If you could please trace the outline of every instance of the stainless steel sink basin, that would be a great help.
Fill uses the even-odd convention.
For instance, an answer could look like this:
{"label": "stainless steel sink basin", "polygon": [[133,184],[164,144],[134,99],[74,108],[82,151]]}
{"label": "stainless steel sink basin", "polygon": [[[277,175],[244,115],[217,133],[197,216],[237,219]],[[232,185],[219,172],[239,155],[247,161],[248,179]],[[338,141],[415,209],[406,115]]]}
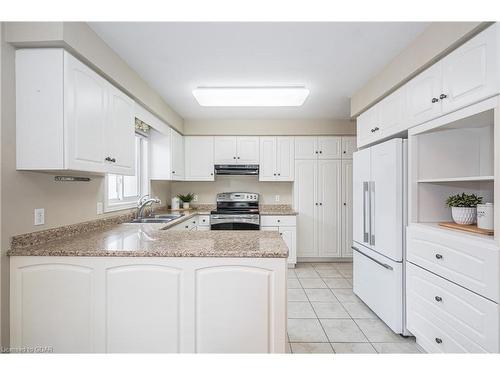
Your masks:
{"label": "stainless steel sink basin", "polygon": [[129,223],[167,223],[183,216],[183,214],[167,214],[163,215],[156,215],[155,217],[151,217],[138,219],[134,219]]}

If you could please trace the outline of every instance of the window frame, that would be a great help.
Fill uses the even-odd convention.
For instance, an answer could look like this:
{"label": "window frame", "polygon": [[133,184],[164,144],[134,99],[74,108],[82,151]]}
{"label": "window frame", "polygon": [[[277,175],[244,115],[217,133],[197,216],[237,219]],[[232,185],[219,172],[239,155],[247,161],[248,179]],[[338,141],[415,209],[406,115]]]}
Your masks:
{"label": "window frame", "polygon": [[138,195],[133,197],[120,198],[116,199],[109,199],[109,175],[115,175],[122,178],[120,179],[122,180],[120,189],[123,195],[123,178],[127,176],[110,173],[106,173],[104,181],[104,203],[103,212],[105,213],[136,208],[139,198],[149,193],[150,189],[148,176],[149,158],[148,148],[149,146],[149,141],[148,137],[136,131],[134,142],[134,148],[138,138],[139,142],[138,154],[135,157],[135,174],[137,177],[137,187]]}

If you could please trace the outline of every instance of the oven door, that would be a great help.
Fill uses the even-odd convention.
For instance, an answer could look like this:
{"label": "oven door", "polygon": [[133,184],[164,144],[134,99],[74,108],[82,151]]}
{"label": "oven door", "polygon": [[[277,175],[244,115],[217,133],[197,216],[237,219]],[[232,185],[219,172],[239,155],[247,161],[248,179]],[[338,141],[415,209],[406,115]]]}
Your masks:
{"label": "oven door", "polygon": [[259,215],[211,215],[210,221],[211,223],[211,230],[260,230],[260,219]]}

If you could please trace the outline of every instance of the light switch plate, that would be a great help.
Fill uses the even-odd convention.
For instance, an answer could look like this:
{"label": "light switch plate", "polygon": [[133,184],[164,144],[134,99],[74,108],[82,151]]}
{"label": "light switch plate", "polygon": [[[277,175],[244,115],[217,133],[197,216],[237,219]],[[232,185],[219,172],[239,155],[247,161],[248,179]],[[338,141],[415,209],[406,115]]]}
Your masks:
{"label": "light switch plate", "polygon": [[194,195],[193,200],[195,202],[199,201],[198,200],[198,195]]}
{"label": "light switch plate", "polygon": [[97,202],[97,213],[98,215],[103,214],[103,203],[101,202]]}
{"label": "light switch plate", "polygon": [[275,195],[275,201],[278,202],[280,201],[280,195]]}
{"label": "light switch plate", "polygon": [[45,215],[44,208],[36,208],[34,211],[34,225],[43,225],[45,221]]}

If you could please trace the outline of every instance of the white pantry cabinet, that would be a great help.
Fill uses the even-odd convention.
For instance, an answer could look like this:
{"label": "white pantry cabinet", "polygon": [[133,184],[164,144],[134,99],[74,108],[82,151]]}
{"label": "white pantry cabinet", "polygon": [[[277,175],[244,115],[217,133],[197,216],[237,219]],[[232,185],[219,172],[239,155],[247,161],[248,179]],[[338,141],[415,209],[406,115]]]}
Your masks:
{"label": "white pantry cabinet", "polygon": [[329,159],[331,160],[295,160],[294,208],[298,211],[297,224],[297,256],[306,258],[311,257],[342,257],[342,245],[341,241],[342,235],[341,196],[342,185],[341,181],[342,171],[342,160]]}
{"label": "white pantry cabinet", "polygon": [[353,155],[353,153],[357,150],[356,143],[356,136],[343,136],[342,139],[342,159],[352,159]]}
{"label": "white pantry cabinet", "polygon": [[341,251],[342,257],[352,257],[352,243],[353,235],[352,231],[353,211],[353,164],[352,160],[342,160],[342,246]]}
{"label": "white pantry cabinet", "polygon": [[259,137],[251,136],[214,136],[214,160],[215,164],[259,164]]}
{"label": "white pantry cabinet", "polygon": [[16,161],[18,170],[68,170],[98,173],[113,173],[131,175],[135,174],[134,119],[134,104],[133,100],[63,49],[21,49],[16,51]]}
{"label": "white pantry cabinet", "polygon": [[214,136],[184,136],[185,158],[185,181],[214,181]]}
{"label": "white pantry cabinet", "polygon": [[10,344],[14,347],[51,347],[55,353],[286,353],[286,260],[282,258],[136,257],[82,257],[22,256],[10,258],[10,295],[11,309]]}
{"label": "white pantry cabinet", "polygon": [[275,137],[271,136],[260,137],[260,158],[259,181],[294,181],[294,137],[286,136],[279,136]]}
{"label": "white pantry cabinet", "polygon": [[342,156],[342,137],[338,136],[295,136],[295,159],[308,159],[312,160],[319,159],[340,159]]}

